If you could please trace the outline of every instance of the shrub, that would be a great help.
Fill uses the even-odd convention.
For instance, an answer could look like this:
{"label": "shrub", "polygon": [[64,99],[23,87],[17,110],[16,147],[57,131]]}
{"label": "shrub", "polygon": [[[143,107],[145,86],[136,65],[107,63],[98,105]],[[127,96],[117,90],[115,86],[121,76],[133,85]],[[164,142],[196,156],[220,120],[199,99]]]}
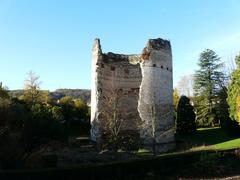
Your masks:
{"label": "shrub", "polygon": [[195,132],[196,130],[195,115],[193,106],[190,104],[190,100],[189,98],[185,96],[181,96],[181,97],[178,104],[177,111],[177,128],[176,130],[178,134],[187,134]]}
{"label": "shrub", "polygon": [[24,127],[25,132],[25,136],[29,143],[33,142],[36,143],[44,141],[48,141],[54,139],[60,140],[65,137],[65,132],[60,120],[62,119],[61,111],[57,108],[50,106],[40,104],[36,104],[32,106],[29,117],[25,122]]}
{"label": "shrub", "polygon": [[231,118],[227,118],[221,121],[221,126],[229,136],[239,136],[240,134],[240,127],[237,121],[231,120]]}

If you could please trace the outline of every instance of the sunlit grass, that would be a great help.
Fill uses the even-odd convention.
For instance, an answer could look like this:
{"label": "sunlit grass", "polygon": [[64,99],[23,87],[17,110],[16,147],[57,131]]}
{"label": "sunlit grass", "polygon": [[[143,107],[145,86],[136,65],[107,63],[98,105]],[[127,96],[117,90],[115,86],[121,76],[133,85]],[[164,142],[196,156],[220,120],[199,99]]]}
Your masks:
{"label": "sunlit grass", "polygon": [[225,150],[229,149],[240,148],[240,138],[236,138],[238,139],[231,140],[224,142],[213,145],[212,148],[218,150]]}
{"label": "sunlit grass", "polygon": [[188,150],[190,150],[194,151],[207,150],[225,150],[229,149],[240,148],[240,137],[231,137],[226,134],[224,130],[219,127],[215,127],[211,128],[199,128],[196,133],[195,133],[191,135],[177,136],[176,139],[181,141],[182,142],[192,143],[191,144],[194,146]]}
{"label": "sunlit grass", "polygon": [[139,149],[137,153],[149,153],[150,151],[146,149]]}
{"label": "sunlit grass", "polygon": [[[195,133],[191,135],[186,135],[176,136],[176,140],[181,142],[184,143],[191,144],[191,147],[184,149],[181,150],[177,149],[175,151],[163,154],[161,153],[156,156],[163,156],[170,155],[179,154],[198,151],[219,150],[227,150],[231,149],[240,148],[240,137],[231,137],[226,134],[224,130],[219,127],[214,127],[210,128],[199,128],[196,133]],[[143,156],[153,156],[152,152],[146,149],[139,149],[137,153],[138,155]]]}
{"label": "sunlit grass", "polygon": [[222,127],[210,127],[208,128],[198,128],[197,131],[205,131],[215,129],[220,129]]}

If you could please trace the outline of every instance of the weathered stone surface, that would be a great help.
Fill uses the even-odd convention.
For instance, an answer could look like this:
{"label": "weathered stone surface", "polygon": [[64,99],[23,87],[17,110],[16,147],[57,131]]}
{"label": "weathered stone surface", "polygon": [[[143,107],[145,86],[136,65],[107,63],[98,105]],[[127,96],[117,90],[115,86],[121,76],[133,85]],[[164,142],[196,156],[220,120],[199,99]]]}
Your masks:
{"label": "weathered stone surface", "polygon": [[[138,130],[143,143],[147,145],[151,144],[154,136],[157,144],[165,144],[161,147],[165,147],[161,151],[170,150],[174,141],[173,100],[172,93],[173,88],[172,81],[172,58],[170,41],[160,39],[150,39],[140,55],[130,55],[116,54],[111,52],[104,54],[101,49],[100,40],[96,38],[93,49],[92,72],[91,116],[91,123],[92,127],[91,132],[91,139],[101,144],[101,129],[103,129],[104,124],[104,120],[101,118],[100,113],[104,107],[104,101],[107,97],[112,96],[110,92],[114,89],[120,90],[122,94],[120,107],[123,111],[123,115],[124,123],[121,130]],[[167,143],[171,144],[168,149]],[[153,114],[153,108],[156,113]],[[131,116],[127,116],[126,114],[131,114]]]}

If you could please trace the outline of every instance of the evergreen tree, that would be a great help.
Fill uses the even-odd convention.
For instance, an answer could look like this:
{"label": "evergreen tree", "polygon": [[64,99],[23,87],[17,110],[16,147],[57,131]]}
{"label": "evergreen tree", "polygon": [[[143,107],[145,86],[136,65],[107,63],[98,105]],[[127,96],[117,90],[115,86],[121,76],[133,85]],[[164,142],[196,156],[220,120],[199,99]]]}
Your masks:
{"label": "evergreen tree", "polygon": [[195,102],[194,102],[196,110],[197,120],[198,125],[203,126],[208,126],[212,125],[216,122],[217,118],[216,113],[216,108],[218,103],[217,96],[219,92],[223,88],[225,77],[224,73],[220,71],[223,65],[220,61],[220,59],[216,53],[213,50],[207,49],[200,54],[199,62],[198,64],[200,68],[196,71],[195,76],[195,83],[194,87],[195,95]]}
{"label": "evergreen tree", "polygon": [[177,119],[176,123],[177,127],[176,130],[178,134],[188,134],[192,133],[196,131],[195,114],[194,109],[190,102],[190,100],[189,98],[185,96],[181,96],[181,97],[178,104],[177,111]]}
{"label": "evergreen tree", "polygon": [[230,83],[228,89],[228,99],[227,99],[229,106],[230,116],[232,120],[234,120],[238,121],[239,124],[240,122],[240,55],[237,55],[235,61],[236,59],[236,63],[237,67],[236,70],[234,70],[232,74]]}

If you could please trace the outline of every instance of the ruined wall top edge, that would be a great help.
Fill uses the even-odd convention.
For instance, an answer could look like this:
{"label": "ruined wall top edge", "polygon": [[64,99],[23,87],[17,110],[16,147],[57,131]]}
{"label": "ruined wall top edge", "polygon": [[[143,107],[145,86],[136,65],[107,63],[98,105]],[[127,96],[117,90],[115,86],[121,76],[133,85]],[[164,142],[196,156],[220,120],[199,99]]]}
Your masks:
{"label": "ruined wall top edge", "polygon": [[104,60],[102,61],[106,63],[111,62],[127,62],[136,63],[141,62],[141,61],[146,59],[146,54],[148,58],[150,53],[153,50],[166,50],[171,52],[171,45],[169,40],[165,40],[160,38],[154,39],[149,39],[146,46],[143,49],[143,50],[141,54],[119,54],[111,52],[105,53],[102,52],[100,40],[99,38],[96,38],[94,42],[93,50],[97,50],[98,54],[101,58],[99,59]]}
{"label": "ruined wall top edge", "polygon": [[166,40],[159,38],[155,39],[150,39],[148,40],[147,47],[148,49],[159,50],[165,49],[166,50],[171,50],[171,45],[169,40]]}

